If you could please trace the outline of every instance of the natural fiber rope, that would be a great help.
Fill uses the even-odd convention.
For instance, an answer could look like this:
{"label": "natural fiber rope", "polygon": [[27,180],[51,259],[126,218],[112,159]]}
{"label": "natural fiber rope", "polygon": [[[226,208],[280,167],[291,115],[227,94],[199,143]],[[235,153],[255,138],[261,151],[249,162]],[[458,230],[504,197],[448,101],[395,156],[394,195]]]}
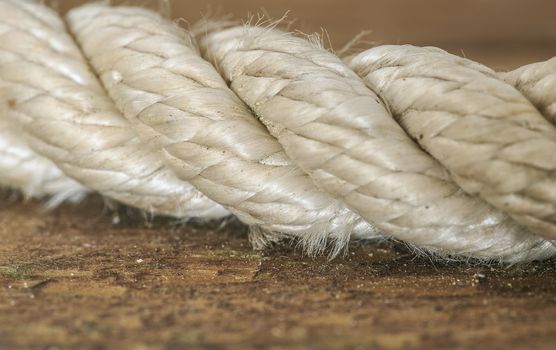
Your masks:
{"label": "natural fiber rope", "polygon": [[57,195],[56,199],[83,196],[86,188],[149,212],[180,217],[219,218],[231,212],[252,228],[251,238],[257,246],[291,236],[301,241],[309,253],[317,253],[331,244],[331,255],[338,253],[351,238],[371,238],[380,233],[402,240],[420,249],[445,255],[515,262],[552,257],[555,253],[556,223],[556,129],[547,120],[556,121],[556,59],[501,74],[438,49],[407,46],[381,46],[342,60],[315,43],[269,27],[244,26],[227,28],[217,23],[197,24],[190,35],[156,13],[138,7],[113,7],[95,2],[75,9],[67,15],[68,35],[64,23],[53,10],[32,1],[0,0],[0,183],[22,190],[29,195]]}

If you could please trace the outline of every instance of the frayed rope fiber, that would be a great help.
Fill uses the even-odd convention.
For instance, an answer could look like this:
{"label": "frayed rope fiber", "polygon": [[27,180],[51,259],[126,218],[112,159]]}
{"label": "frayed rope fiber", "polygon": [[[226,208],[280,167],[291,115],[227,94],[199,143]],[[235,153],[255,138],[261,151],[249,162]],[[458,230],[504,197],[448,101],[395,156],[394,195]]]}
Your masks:
{"label": "frayed rope fiber", "polygon": [[473,258],[511,263],[550,258],[556,254],[556,123],[556,58],[501,74],[475,62],[429,47],[381,46],[341,59],[313,41],[270,27],[227,25],[221,22],[202,22],[185,31],[159,14],[140,7],[119,7],[93,2],[70,11],[64,21],[52,9],[31,0],[0,0],[0,183],[34,197],[50,197],[53,204],[69,199],[78,200],[91,191],[150,213],[178,217],[220,218],[233,214],[251,228],[250,238],[256,247],[293,237],[312,255],[327,250],[332,257],[340,252],[351,239],[390,237],[403,241],[419,250],[447,257]]}

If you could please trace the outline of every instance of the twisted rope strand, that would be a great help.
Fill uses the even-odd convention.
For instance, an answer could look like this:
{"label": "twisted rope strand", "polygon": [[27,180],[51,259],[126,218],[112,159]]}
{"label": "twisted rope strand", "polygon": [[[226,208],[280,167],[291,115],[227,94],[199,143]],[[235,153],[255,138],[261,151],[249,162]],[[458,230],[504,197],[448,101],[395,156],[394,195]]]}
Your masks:
{"label": "twisted rope strand", "polygon": [[109,98],[84,59],[79,49],[65,29],[65,25],[58,15],[45,6],[29,1],[3,0],[0,4],[0,19],[3,31],[0,37],[0,48],[2,52],[0,75],[2,82],[3,117],[19,125],[30,148],[54,162],[68,176],[73,178],[86,187],[124,203],[157,213],[178,216],[197,216],[220,217],[227,215],[227,211],[201,194],[188,183],[180,181],[168,170],[163,167],[159,155],[141,142]]}
{"label": "twisted rope strand", "polygon": [[449,54],[437,48],[421,48],[410,46],[382,46],[362,52],[351,60],[350,65],[389,106],[394,117],[412,138],[451,172],[452,177],[467,193],[476,194],[494,206],[509,213],[516,221],[527,226],[535,232],[549,238],[556,238],[556,137],[556,130],[523,95],[510,85],[499,79],[495,72],[475,62]]}
{"label": "twisted rope strand", "polygon": [[[556,143],[556,128],[541,117],[555,121],[556,60],[529,65],[508,73],[496,73],[483,66],[436,49],[407,46],[381,46],[342,60],[314,43],[273,28],[246,26],[225,28],[219,23],[201,23],[192,29],[193,37],[156,13],[138,7],[113,7],[98,2],[71,10],[66,19],[75,42],[56,13],[34,1],[0,0],[0,146],[0,169],[15,169],[9,177],[0,171],[0,183],[40,195],[85,193],[85,187],[130,205],[159,214],[181,217],[223,217],[229,211],[252,228],[251,239],[258,246],[290,236],[300,240],[308,253],[317,253],[332,244],[331,255],[337,254],[352,238],[370,238],[382,233],[434,253],[515,262],[554,257],[556,249],[552,242],[539,237],[554,238],[555,205],[554,158],[550,156]],[[27,170],[39,163],[45,171],[37,175]]]}
{"label": "twisted rope strand", "polygon": [[513,85],[528,99],[535,105],[548,121],[556,125],[556,93],[553,92],[556,91],[556,56],[544,62],[533,63],[519,68],[511,72],[498,74],[507,82]]}
{"label": "twisted rope strand", "polygon": [[546,244],[479,199],[465,194],[451,180],[441,165],[415,145],[391,116],[382,103],[347,66],[331,53],[304,40],[276,30],[253,27],[237,27],[208,34],[199,41],[206,57],[214,61],[232,88],[256,113],[269,130],[284,146],[287,154],[312,176],[317,183],[386,233],[430,250],[444,252],[450,251],[477,256],[499,256],[505,259],[527,259],[521,253],[543,255]]}
{"label": "twisted rope strand", "polygon": [[39,198],[47,196],[52,196],[49,200],[49,206],[55,206],[66,200],[78,201],[85,195],[86,189],[72,179],[64,175],[55,164],[48,160],[35,154],[19,136],[20,132],[14,126],[9,124],[4,118],[0,118],[0,186],[20,189],[25,196],[30,198],[34,197]]}
{"label": "twisted rope strand", "polygon": [[337,251],[345,245],[352,231],[362,236],[372,236],[375,232],[366,222],[333,198],[318,190],[306,174],[288,160],[281,146],[264,128],[230,89],[214,68],[197,54],[192,40],[173,24],[153,12],[132,7],[110,7],[99,4],[90,4],[69,12],[68,19],[70,28],[110,95],[140,135],[155,147],[162,147],[167,164],[179,178],[192,184],[212,199],[226,207],[244,223],[260,229],[261,236],[254,241],[274,240],[272,232],[301,238],[308,251],[321,249],[328,238],[336,242]]}

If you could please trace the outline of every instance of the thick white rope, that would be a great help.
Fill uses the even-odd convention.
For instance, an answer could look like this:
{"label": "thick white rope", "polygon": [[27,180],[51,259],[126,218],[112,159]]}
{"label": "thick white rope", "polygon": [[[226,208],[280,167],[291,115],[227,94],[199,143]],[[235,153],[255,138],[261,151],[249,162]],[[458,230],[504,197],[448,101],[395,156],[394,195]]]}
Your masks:
{"label": "thick white rope", "polygon": [[[0,0],[0,145],[0,169],[14,169],[13,173],[0,172],[0,184],[26,190],[29,195],[85,192],[85,188],[150,212],[181,217],[218,218],[228,213],[218,203],[252,227],[252,239],[257,245],[294,236],[313,254],[331,244],[334,255],[352,238],[377,237],[377,230],[425,250],[450,255],[515,262],[547,258],[556,253],[553,243],[537,235],[553,239],[555,185],[551,153],[556,141],[556,129],[540,116],[555,120],[555,59],[498,75],[484,67],[436,49],[395,46],[378,47],[343,61],[315,43],[274,29],[248,26],[216,29],[219,25],[198,25],[195,39],[154,12],[134,7],[113,7],[97,3],[73,9],[66,19],[74,40],[66,31],[64,24],[52,10],[32,1]],[[44,164],[46,173],[33,173],[13,164]]]}
{"label": "thick white rope", "polygon": [[[393,119],[382,103],[347,66],[331,53],[304,40],[275,30],[253,27],[238,27],[206,35],[200,42],[208,58],[215,61],[225,78],[230,81],[231,87],[256,113],[269,130],[284,146],[288,155],[310,174],[316,182],[382,230],[398,238],[435,251],[442,249],[467,254],[490,256],[515,256],[539,244],[539,240],[503,215],[479,200],[464,193],[454,184],[441,166],[413,142]],[[523,243],[529,248],[517,247]]]}
{"label": "thick white rope", "polygon": [[300,237],[309,251],[322,247],[321,240],[334,239],[338,248],[343,247],[353,231],[361,235],[370,235],[374,232],[366,222],[332,197],[317,189],[306,174],[288,159],[281,146],[266,130],[232,91],[210,63],[202,59],[195,49],[192,39],[184,35],[183,31],[153,12],[130,7],[112,8],[93,4],[73,10],[68,17],[70,27],[82,49],[117,105],[144,140],[148,140],[153,147],[161,147],[164,151],[166,163],[180,179],[189,182],[212,199],[226,207],[243,222],[264,232],[259,238],[274,240],[272,232]]}
{"label": "thick white rope", "polygon": [[[494,206],[509,213],[516,221],[547,237],[556,239],[556,130],[520,92],[500,79],[494,71],[475,62],[449,54],[437,48],[421,48],[409,46],[381,46],[362,53],[351,59],[349,64],[390,107],[390,112],[410,136],[451,172],[452,178],[468,193],[477,194]],[[556,90],[545,90],[543,95],[556,94]]]}
{"label": "thick white rope", "polygon": [[64,22],[47,7],[30,1],[5,0],[0,2],[1,35],[0,40],[0,87],[3,111],[3,117],[19,125],[23,131],[22,135],[32,150],[56,163],[63,172],[89,188],[121,202],[161,214],[180,216],[196,216],[219,217],[228,214],[224,209],[201,194],[189,184],[179,180],[168,170],[163,167],[159,154],[140,141],[106,94],[71,37],[66,31]]}

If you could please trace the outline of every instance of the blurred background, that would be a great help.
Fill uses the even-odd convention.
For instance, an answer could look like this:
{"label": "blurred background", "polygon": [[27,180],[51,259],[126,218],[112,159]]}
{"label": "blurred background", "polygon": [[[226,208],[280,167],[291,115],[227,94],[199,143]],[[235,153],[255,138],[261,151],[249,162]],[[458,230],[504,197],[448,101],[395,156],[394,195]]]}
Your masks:
{"label": "blurred background", "polygon": [[[373,32],[364,39],[383,44],[409,43],[416,45],[435,45],[456,54],[465,56],[500,70],[509,69],[528,63],[547,59],[556,55],[556,0],[421,0],[417,1],[407,0],[269,0],[265,1],[249,0],[214,0],[204,1],[170,0],[172,18],[183,18],[192,24],[206,13],[230,14],[239,19],[245,19],[250,14],[267,13],[276,19],[288,12],[289,20],[296,20],[292,28],[308,32],[327,32],[333,49],[340,49],[356,35],[365,29]],[[117,3],[145,5],[155,8],[159,5],[157,0],[111,1]],[[57,0],[62,12],[87,0]]]}

